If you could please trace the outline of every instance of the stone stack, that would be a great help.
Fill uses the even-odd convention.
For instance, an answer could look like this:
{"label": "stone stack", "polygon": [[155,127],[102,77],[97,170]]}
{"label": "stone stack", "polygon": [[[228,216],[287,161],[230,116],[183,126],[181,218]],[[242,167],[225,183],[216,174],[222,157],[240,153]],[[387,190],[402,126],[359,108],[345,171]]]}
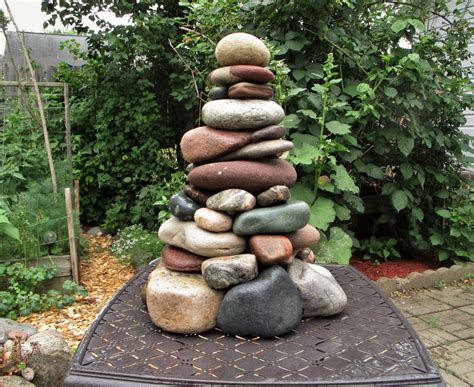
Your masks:
{"label": "stone stack", "polygon": [[274,74],[266,68],[270,59],[270,52],[261,40],[247,33],[234,33],[223,38],[216,47],[216,57],[221,67],[210,73],[209,80],[217,86],[209,91],[210,101],[202,108],[202,119],[206,125],[188,131],[183,137],[180,145],[184,157],[190,164],[188,177],[189,185],[170,199],[169,208],[174,216],[160,226],[159,237],[166,245],[162,253],[162,263],[151,273],[146,290],[146,301],[152,321],[160,328],[177,333],[192,334],[204,332],[217,326],[228,334],[268,337],[284,334],[296,328],[303,317],[324,316],[339,313],[346,305],[346,296],[331,274],[324,268],[313,264],[314,254],[310,247],[319,241],[319,231],[309,224],[310,210],[304,201],[291,201],[289,188],[296,182],[296,171],[290,163],[279,157],[293,147],[292,142],[282,139],[286,129],[279,124],[284,117],[283,109],[273,100],[273,90],[267,83],[274,80]]}

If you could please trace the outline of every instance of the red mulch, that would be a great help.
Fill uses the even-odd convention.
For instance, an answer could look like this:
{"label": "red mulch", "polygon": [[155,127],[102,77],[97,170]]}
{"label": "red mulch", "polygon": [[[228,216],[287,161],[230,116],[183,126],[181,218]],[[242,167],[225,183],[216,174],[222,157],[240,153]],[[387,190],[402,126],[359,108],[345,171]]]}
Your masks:
{"label": "red mulch", "polygon": [[375,281],[382,277],[405,277],[412,272],[422,272],[429,269],[435,270],[441,266],[439,263],[429,260],[421,260],[417,259],[405,260],[392,260],[385,262],[377,263],[372,260],[365,261],[354,257],[350,260],[350,264],[358,270],[368,276],[371,280]]}

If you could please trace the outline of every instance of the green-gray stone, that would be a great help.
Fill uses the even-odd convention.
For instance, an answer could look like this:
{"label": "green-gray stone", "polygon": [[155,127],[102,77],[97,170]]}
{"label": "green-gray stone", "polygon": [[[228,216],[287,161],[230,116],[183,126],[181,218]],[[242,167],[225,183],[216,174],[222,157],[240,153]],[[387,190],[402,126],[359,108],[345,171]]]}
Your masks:
{"label": "green-gray stone", "polygon": [[224,99],[228,98],[227,92],[228,94],[228,88],[225,86],[217,86],[210,89],[208,95],[209,99],[214,100]]}
{"label": "green-gray stone", "polygon": [[274,234],[279,233],[286,233],[295,231],[303,227],[308,223],[310,215],[310,210],[308,204],[302,201],[291,201],[285,204],[264,208],[253,209],[245,212],[236,217],[233,227],[233,232],[238,235]]}

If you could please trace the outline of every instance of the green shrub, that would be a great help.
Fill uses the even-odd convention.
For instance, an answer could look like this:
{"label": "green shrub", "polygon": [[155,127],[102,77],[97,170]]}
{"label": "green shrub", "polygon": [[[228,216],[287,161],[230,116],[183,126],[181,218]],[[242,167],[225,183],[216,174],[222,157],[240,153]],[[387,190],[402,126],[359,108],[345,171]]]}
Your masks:
{"label": "green shrub", "polygon": [[157,233],[144,230],[142,225],[132,225],[119,231],[115,239],[110,248],[120,262],[131,265],[136,268],[141,266],[159,257],[164,244],[159,239]]}

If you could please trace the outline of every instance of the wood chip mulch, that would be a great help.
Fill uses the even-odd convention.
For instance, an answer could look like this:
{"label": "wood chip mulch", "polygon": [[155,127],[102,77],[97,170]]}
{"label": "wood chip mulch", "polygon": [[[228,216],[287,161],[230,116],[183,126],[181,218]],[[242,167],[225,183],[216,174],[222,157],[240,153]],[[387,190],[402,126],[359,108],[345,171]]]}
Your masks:
{"label": "wood chip mulch", "polygon": [[61,332],[71,349],[76,349],[87,329],[101,310],[119,288],[133,276],[134,271],[132,267],[119,263],[108,249],[113,239],[109,236],[92,236],[84,235],[89,241],[86,256],[82,257],[80,270],[81,278],[81,284],[88,292],[87,296],[78,298],[76,303],[63,309],[51,309],[43,312],[35,313],[25,317],[20,317],[17,321],[30,323],[40,331],[48,329],[56,329]]}

